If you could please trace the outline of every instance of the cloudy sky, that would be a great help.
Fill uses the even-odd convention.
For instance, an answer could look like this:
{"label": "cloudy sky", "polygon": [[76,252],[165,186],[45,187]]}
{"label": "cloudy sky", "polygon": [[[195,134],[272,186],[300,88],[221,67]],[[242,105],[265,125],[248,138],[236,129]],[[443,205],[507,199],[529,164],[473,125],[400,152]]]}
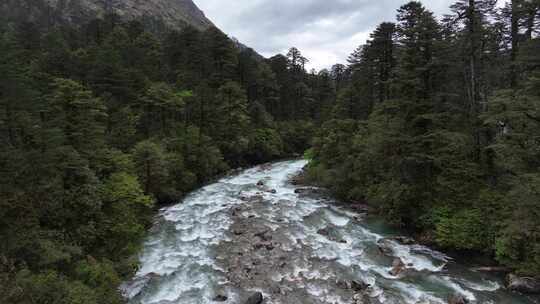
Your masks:
{"label": "cloudy sky", "polygon": [[[279,53],[285,53],[289,47],[295,46],[301,50],[304,56],[311,60],[309,68],[322,69],[338,62],[345,63],[347,57],[358,45],[363,44],[377,25],[384,21],[394,21],[397,8],[407,0],[193,0],[216,25],[230,36],[235,37],[245,44],[253,48],[263,55],[269,57]],[[448,6],[455,0],[424,0],[428,7],[438,15],[449,12]]]}

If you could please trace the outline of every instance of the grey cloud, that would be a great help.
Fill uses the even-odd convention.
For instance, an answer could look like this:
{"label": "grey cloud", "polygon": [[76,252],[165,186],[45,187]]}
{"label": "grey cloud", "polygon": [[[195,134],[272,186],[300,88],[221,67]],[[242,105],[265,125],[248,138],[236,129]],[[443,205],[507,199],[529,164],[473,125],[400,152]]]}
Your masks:
{"label": "grey cloud", "polygon": [[[291,46],[297,46],[311,61],[311,66],[318,69],[327,67],[336,61],[345,62],[347,56],[357,46],[364,43],[369,33],[381,22],[395,20],[396,11],[406,0],[249,0],[194,0],[199,6],[222,30],[263,54],[269,56],[284,51]],[[423,2],[431,10],[440,15],[449,11],[448,8],[455,0],[432,0]]]}

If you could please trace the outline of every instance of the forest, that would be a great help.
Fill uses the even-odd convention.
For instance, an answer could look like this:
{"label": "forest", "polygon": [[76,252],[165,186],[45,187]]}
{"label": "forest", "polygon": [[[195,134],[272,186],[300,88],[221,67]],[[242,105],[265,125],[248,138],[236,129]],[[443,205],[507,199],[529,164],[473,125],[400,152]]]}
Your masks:
{"label": "forest", "polygon": [[329,109],[333,94],[331,77],[307,74],[302,67],[306,60],[294,47],[287,56],[280,55],[267,59],[240,45],[216,28],[201,32],[192,28],[158,34],[146,30],[141,21],[119,22],[114,15],[80,27],[56,26],[45,29],[33,23],[3,23],[0,38],[0,225],[0,303],[119,303],[123,301],[117,289],[119,283],[137,269],[136,252],[157,208],[178,201],[187,193],[234,168],[300,155],[309,145],[317,126],[323,119],[320,109]]}
{"label": "forest", "polygon": [[124,303],[117,286],[138,269],[137,252],[158,208],[179,201],[184,195],[232,169],[305,154],[310,160],[308,181],[328,188],[344,201],[365,203],[393,224],[413,232],[425,243],[451,250],[480,253],[521,274],[536,277],[540,276],[540,51],[540,1],[513,0],[500,9],[493,0],[457,0],[450,13],[440,20],[420,2],[412,1],[398,9],[396,21],[380,23],[368,42],[359,42],[347,65],[337,64],[330,69],[306,71],[308,60],[294,46],[288,53],[266,59],[213,27],[203,32],[192,28],[154,32],[139,21],[121,22],[112,14],[79,27],[66,25],[46,26],[0,19],[0,303]]}
{"label": "forest", "polygon": [[371,35],[371,39],[351,55],[343,76],[332,118],[320,128],[309,155],[313,159],[310,169],[311,179],[330,188],[341,197],[352,202],[367,203],[394,224],[412,231],[425,243],[448,249],[471,253],[481,253],[524,275],[540,276],[540,75],[539,2],[514,0],[501,9],[496,6],[497,1],[469,1],[461,0],[452,5],[450,14],[440,21],[420,2],[411,2],[399,8],[395,23],[381,23]]}

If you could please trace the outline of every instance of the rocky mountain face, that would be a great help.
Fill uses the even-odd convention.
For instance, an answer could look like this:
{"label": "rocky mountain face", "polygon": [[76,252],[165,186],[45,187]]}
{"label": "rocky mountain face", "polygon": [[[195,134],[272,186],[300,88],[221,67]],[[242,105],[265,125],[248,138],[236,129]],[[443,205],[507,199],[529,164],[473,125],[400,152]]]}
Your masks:
{"label": "rocky mountain face", "polygon": [[196,5],[192,0],[1,0],[0,5],[1,18],[15,20],[26,20],[41,23],[48,23],[62,21],[77,24],[83,23],[97,17],[101,17],[107,14],[114,14],[125,20],[138,19],[160,21],[173,28],[180,28],[190,25],[198,29],[203,30],[214,25]]}

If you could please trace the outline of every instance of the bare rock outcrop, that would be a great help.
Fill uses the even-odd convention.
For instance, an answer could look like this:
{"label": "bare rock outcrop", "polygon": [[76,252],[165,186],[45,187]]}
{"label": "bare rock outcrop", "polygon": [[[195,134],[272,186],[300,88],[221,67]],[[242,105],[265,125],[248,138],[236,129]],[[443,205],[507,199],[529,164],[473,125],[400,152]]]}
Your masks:
{"label": "bare rock outcrop", "polygon": [[533,278],[525,277],[520,277],[514,274],[509,274],[507,277],[507,286],[509,290],[533,294],[540,294],[540,281]]}
{"label": "bare rock outcrop", "polygon": [[95,18],[99,18],[112,13],[124,20],[143,19],[149,21],[160,21],[170,27],[178,29],[189,25],[201,30],[209,29],[213,24],[196,5],[192,0],[112,0],[108,1],[98,0],[5,0],[0,2],[0,13],[12,20],[25,20],[35,22],[39,24],[52,20],[74,24],[83,24]]}

